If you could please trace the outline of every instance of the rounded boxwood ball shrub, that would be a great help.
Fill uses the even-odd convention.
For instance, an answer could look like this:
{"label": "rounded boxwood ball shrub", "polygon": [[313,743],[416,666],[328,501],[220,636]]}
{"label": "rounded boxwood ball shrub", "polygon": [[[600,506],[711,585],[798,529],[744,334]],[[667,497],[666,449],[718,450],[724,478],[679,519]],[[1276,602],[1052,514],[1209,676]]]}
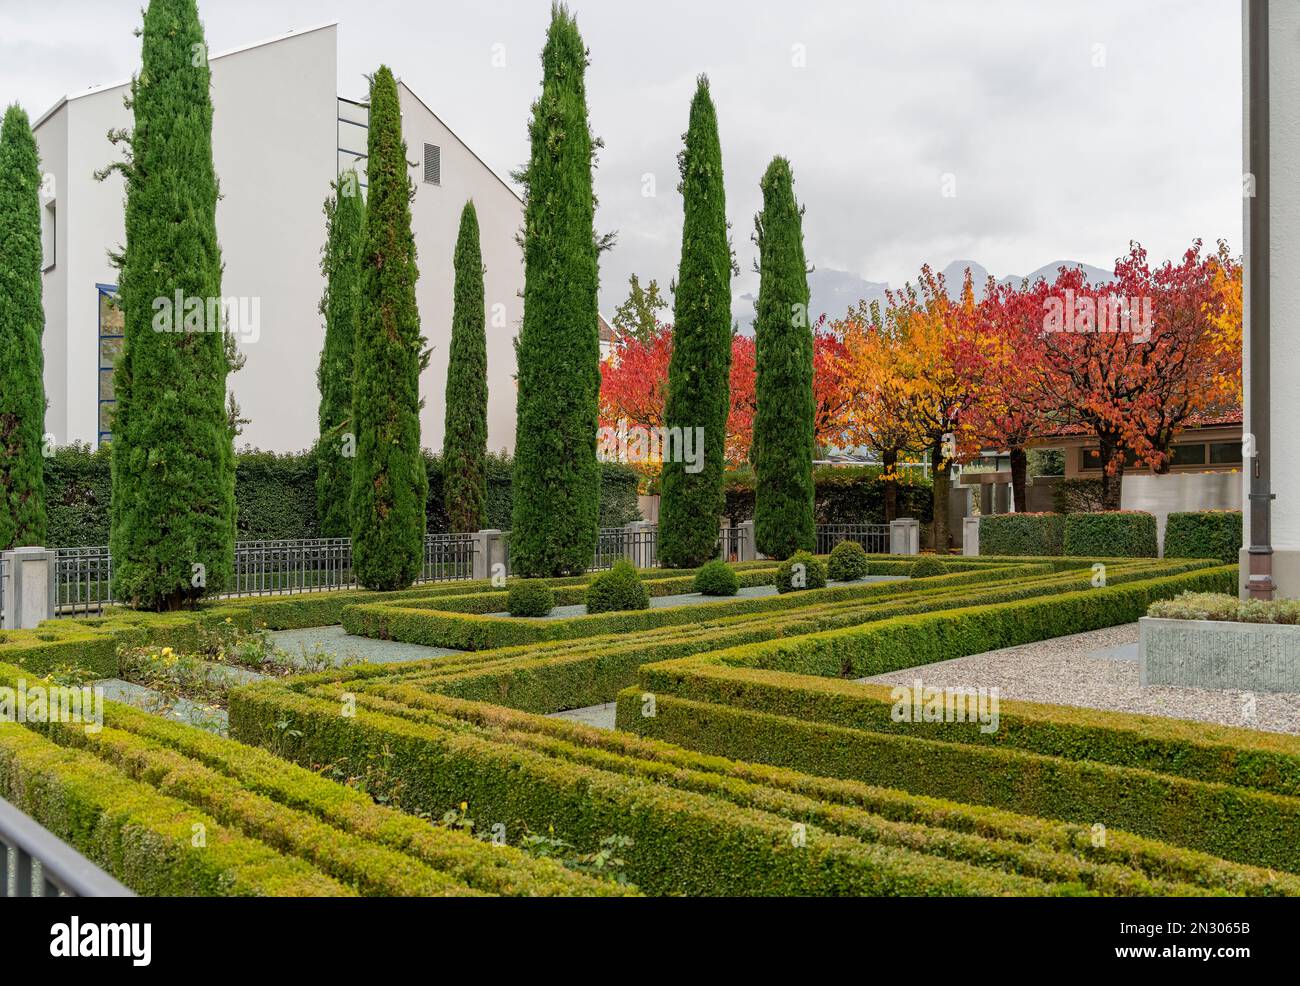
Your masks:
{"label": "rounded boxwood ball shrub", "polygon": [[638,572],[631,563],[620,559],[610,570],[599,575],[590,584],[586,593],[586,605],[588,614],[616,611],[645,609],[649,607],[649,595]]}
{"label": "rounded boxwood ball shrub", "polygon": [[798,551],[778,567],[776,578],[776,584],[779,594],[806,589],[816,589],[825,587],[827,578],[826,566],[811,553],[806,551]]}
{"label": "rounded boxwood ball shrub", "polygon": [[554,593],[550,585],[541,580],[527,579],[514,582],[508,589],[507,610],[514,617],[541,617],[549,614],[555,604]]}
{"label": "rounded boxwood ball shrub", "polygon": [[708,562],[700,568],[695,577],[694,588],[696,592],[711,596],[735,596],[739,588],[739,578],[727,563],[721,560],[714,560]]}
{"label": "rounded boxwood ball shrub", "polygon": [[869,567],[866,553],[859,543],[852,541],[843,541],[836,545],[830,553],[828,568],[828,578],[834,581],[854,581],[867,576]]}
{"label": "rounded boxwood ball shrub", "polygon": [[912,566],[909,574],[911,578],[925,578],[945,575],[949,573],[948,567],[936,557],[923,557]]}

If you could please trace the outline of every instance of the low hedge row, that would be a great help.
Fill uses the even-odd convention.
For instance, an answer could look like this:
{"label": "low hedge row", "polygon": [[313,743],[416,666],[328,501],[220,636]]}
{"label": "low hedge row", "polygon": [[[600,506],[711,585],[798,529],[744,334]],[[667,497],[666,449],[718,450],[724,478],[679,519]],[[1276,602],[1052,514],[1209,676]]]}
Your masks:
{"label": "low hedge row", "polygon": [[[591,894],[626,893],[624,889],[473,838],[376,804],[370,797],[259,750],[107,701],[102,729],[90,730],[78,723],[0,724],[0,787],[11,800],[140,893],[356,894],[392,896]],[[0,664],[0,683],[13,687],[24,672]]]}
{"label": "low hedge row", "polygon": [[668,625],[701,621],[720,616],[767,613],[825,602],[878,598],[938,586],[948,587],[1041,573],[1045,566],[1021,562],[1016,572],[999,566],[974,567],[946,576],[920,582],[847,584],[775,596],[731,598],[715,602],[536,621],[425,609],[394,602],[344,606],[341,622],[350,634],[463,650],[482,650],[544,641],[637,631]]}
{"label": "low hedge row", "polygon": [[[276,722],[292,722],[293,740],[279,750],[302,764],[361,759],[382,752],[418,810],[435,811],[458,798],[468,800],[478,817],[536,829],[547,826],[565,839],[584,843],[614,832],[632,838],[628,876],[647,892],[682,894],[1087,894],[1176,895],[1207,893],[1286,894],[1300,892],[1300,881],[1117,832],[1103,845],[1093,845],[1086,828],[710,756],[657,742],[431,693],[397,675],[381,676],[347,669],[283,683],[265,683],[237,690],[232,697],[231,728],[246,741],[278,742]],[[354,696],[356,716],[338,716],[339,701]]]}
{"label": "low hedge row", "polygon": [[[763,616],[727,615],[630,634],[617,633],[570,640],[546,641],[493,650],[468,652],[402,666],[402,675],[439,692],[544,714],[613,701],[620,689],[634,682],[641,664],[779,638],[824,631],[918,613],[988,604],[1079,590],[1090,585],[1090,571],[1026,575],[1022,566],[1008,569],[1004,580],[946,587],[930,581],[929,588],[911,587],[908,591],[873,598],[823,603],[778,611]],[[1117,563],[1111,570],[1111,584],[1210,567],[1211,561]]]}
{"label": "low hedge row", "polygon": [[1242,513],[1238,511],[1208,510],[1207,511],[1170,513],[1167,518],[1164,539],[1164,557],[1215,558],[1226,564],[1236,563],[1243,543]]}
{"label": "low hedge row", "polygon": [[1065,520],[1063,550],[1067,556],[1157,557],[1157,526],[1154,516],[1146,512],[1121,510],[1090,513],[1069,513]]}
{"label": "low hedge row", "polygon": [[979,522],[979,551],[981,555],[1026,556],[1053,556],[1063,554],[1065,514],[1050,513],[1016,513],[982,516]]}

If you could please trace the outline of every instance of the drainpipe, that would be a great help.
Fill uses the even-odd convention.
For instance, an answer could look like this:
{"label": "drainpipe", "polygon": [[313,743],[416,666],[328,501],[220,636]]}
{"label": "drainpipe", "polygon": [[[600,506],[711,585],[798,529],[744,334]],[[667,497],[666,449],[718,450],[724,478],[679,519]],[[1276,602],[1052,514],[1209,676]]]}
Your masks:
{"label": "drainpipe", "polygon": [[1250,436],[1247,461],[1250,467],[1248,572],[1247,589],[1250,599],[1272,599],[1276,588],[1272,578],[1272,554],[1270,526],[1270,505],[1274,497],[1270,487],[1271,416],[1270,397],[1270,319],[1269,286],[1270,271],[1269,226],[1270,200],[1269,159],[1269,0],[1245,0],[1247,27],[1247,90],[1249,125],[1246,170],[1254,179],[1254,196],[1247,199],[1249,233],[1244,277],[1250,314],[1249,351]]}

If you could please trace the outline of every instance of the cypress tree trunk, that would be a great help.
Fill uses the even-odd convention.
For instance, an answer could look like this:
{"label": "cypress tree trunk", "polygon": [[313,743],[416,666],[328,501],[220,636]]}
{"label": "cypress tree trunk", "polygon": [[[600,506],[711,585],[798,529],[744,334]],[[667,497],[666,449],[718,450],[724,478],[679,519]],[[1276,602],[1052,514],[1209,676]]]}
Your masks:
{"label": "cypress tree trunk", "polygon": [[325,319],[325,337],[317,374],[320,397],[316,489],[319,536],[333,539],[351,535],[350,500],[356,441],[352,420],[353,354],[360,313],[360,261],[364,240],[365,209],[356,171],[343,172],[325,206],[327,236],[320,267],[327,283],[319,308]]}
{"label": "cypress tree trunk", "polygon": [[44,322],[41,275],[42,259],[39,189],[41,180],[37,149],[26,113],[15,104],[6,110],[0,132],[0,549],[45,543],[44,463],[42,452],[45,406],[42,342]]}
{"label": "cypress tree trunk", "polygon": [[760,288],[756,308],[756,409],[753,428],[753,459],[757,483],[754,521],[757,549],[769,557],[786,558],[798,550],[815,549],[813,462],[814,450],[813,339],[807,311],[809,292],[801,228],[802,210],[795,201],[792,174],[787,159],[775,157],[762,180],[763,210],[756,218],[756,241],[759,248]]}
{"label": "cypress tree trunk", "polygon": [[114,596],[140,608],[172,609],[227,587],[232,578],[235,522],[233,431],[225,407],[228,362],[220,301],[222,264],[214,220],[218,193],[211,146],[212,109],[205,40],[194,0],[151,0],[144,17],[141,71],[131,84],[134,131],[112,135],[130,146],[128,162],[109,167],[126,176],[125,249],[122,255],[119,296],[124,312],[124,346],[114,374],[117,403],[112,429],[112,545]]}
{"label": "cypress tree trunk", "polygon": [[488,403],[484,271],[481,258],[479,229],[475,207],[471,200],[463,207],[454,258],[454,304],[447,376],[443,468],[444,501],[451,532],[473,532],[486,528],[486,503],[487,409]]}
{"label": "cypress tree trunk", "polygon": [[353,415],[357,439],[351,503],[353,562],[359,583],[370,589],[392,590],[409,586],[422,572],[428,478],[420,443],[419,375],[427,362],[414,292],[418,276],[410,206],[413,189],[408,174],[396,83],[390,69],[381,65],[371,82],[368,151],[368,192],[361,280],[361,315],[354,350]]}
{"label": "cypress tree trunk", "polygon": [[543,55],[543,84],[530,124],[531,152],[527,168],[517,176],[525,187],[524,261],[525,265],[524,314],[517,347],[518,389],[510,549],[513,570],[526,577],[582,573],[592,562],[596,547],[600,474],[596,454],[599,385],[598,274],[592,178],[594,142],[589,130],[584,83],[586,51],[575,21],[563,5],[555,5]]}
{"label": "cypress tree trunk", "polygon": [[667,567],[697,567],[716,555],[720,514],[724,508],[723,477],[732,342],[730,304],[731,247],[728,239],[721,155],[715,111],[706,77],[700,77],[691,108],[689,125],[680,162],[684,215],[681,258],[675,297],[673,339],[665,417],[670,436],[690,437],[678,450],[692,452],[690,463],[680,454],[665,457],[662,474],[657,557]]}

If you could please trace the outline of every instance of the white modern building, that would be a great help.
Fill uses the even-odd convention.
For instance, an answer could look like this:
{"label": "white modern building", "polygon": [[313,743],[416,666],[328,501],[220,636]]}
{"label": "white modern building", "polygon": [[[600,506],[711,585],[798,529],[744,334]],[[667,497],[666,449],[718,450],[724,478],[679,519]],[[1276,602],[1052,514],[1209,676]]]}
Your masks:
{"label": "white modern building", "polygon": [[[337,94],[337,25],[327,24],[212,56],[213,146],[222,197],[217,208],[218,233],[224,262],[223,297],[240,299],[258,318],[240,343],[247,365],[230,378],[230,387],[249,420],[238,442],[280,452],[308,448],[318,433],[316,368],[325,330],[317,307],[324,287],[318,264],[324,236],[323,203],[339,170],[356,166],[364,179],[368,112],[365,103]],[[93,173],[121,156],[105,135],[113,128],[130,128],[133,119],[123,100],[130,84],[122,81],[65,97],[38,119],[34,127],[43,168],[45,348],[46,430],[59,445],[81,440],[94,446],[110,438],[113,362],[121,344],[121,313],[108,302],[117,284],[108,253],[124,244],[124,184],[119,174],[97,182]],[[515,423],[514,338],[521,322],[523,267],[516,235],[523,223],[520,197],[461,141],[411,89],[399,82],[403,127],[416,193],[412,209],[420,275],[416,290],[424,334],[433,352],[421,382],[423,445],[438,450],[442,444],[446,372],[452,309],[453,253],[463,204],[472,198],[479,217],[486,286],[489,381],[489,449],[513,449]]]}

